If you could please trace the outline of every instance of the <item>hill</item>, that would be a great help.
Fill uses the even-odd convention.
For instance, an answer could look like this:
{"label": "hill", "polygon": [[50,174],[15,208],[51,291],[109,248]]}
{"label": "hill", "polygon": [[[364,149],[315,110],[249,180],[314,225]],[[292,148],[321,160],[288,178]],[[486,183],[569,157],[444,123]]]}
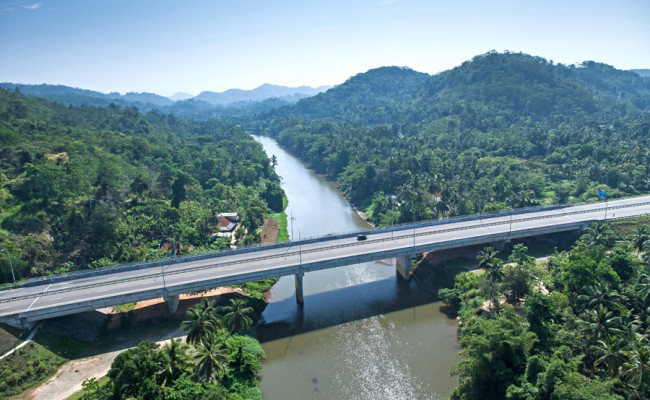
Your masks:
{"label": "hill", "polygon": [[[599,188],[613,197],[650,192],[650,177],[649,100],[650,86],[635,73],[590,61],[574,66],[557,65],[542,58],[524,54],[491,52],[476,57],[451,70],[432,76],[401,68],[381,68],[357,75],[337,87],[291,106],[271,111],[260,120],[257,116],[244,124],[250,131],[277,136],[279,142],[318,170],[335,178],[349,197],[365,209],[376,224],[391,221],[393,213],[402,222],[418,219],[559,202],[596,200]],[[398,194],[400,210],[393,210],[384,193]],[[434,192],[442,194],[442,202],[432,200]]]}
{"label": "hill", "polygon": [[468,102],[484,104],[486,117],[500,115],[510,121],[524,114],[533,118],[544,118],[567,109],[574,113],[593,113],[606,103],[624,103],[640,110],[650,110],[650,82],[629,71],[621,71],[607,65],[593,62],[585,62],[577,66],[556,65],[540,57],[535,57],[524,54],[491,52],[476,57],[456,68],[432,76],[406,68],[392,67],[377,68],[354,76],[342,84],[310,98],[301,100],[294,106],[271,113],[268,118],[295,116],[311,119],[319,119],[357,123],[365,125],[419,123],[435,117],[452,113],[449,108],[453,105],[457,107]]}
{"label": "hill", "polygon": [[[282,191],[278,184],[278,178],[261,146],[242,130],[218,121],[201,122],[184,120],[158,112],[143,114],[133,107],[123,108],[114,104],[108,107],[68,106],[0,88],[0,247],[10,250],[17,278],[159,257],[172,251],[166,245],[174,240],[181,251],[217,249],[230,244],[212,236],[217,229],[219,212],[238,212],[250,233],[244,241],[253,242],[259,239],[254,232],[263,222],[264,213],[269,209],[282,211]],[[0,259],[0,284],[12,280],[7,259]]]}
{"label": "hill", "polygon": [[124,95],[115,92],[107,94],[95,91],[70,87],[62,85],[50,85],[46,84],[34,85],[10,83],[0,83],[0,87],[10,90],[18,90],[23,94],[42,97],[68,105],[81,106],[79,105],[101,106],[105,107],[111,104],[116,104],[124,106],[135,106],[142,110],[147,111],[156,108],[172,105],[173,101],[165,97],[156,94],[143,92],[139,93],[131,92]]}
{"label": "hill", "polygon": [[252,90],[231,89],[223,92],[215,92],[205,91],[194,97],[193,100],[203,101],[213,105],[218,105],[223,106],[235,103],[250,102],[257,102],[272,98],[277,98],[292,103],[304,98],[312,96],[328,89],[330,87],[324,86],[315,88],[303,86],[293,88],[269,84],[264,84]]}
{"label": "hill", "polygon": [[636,73],[640,76],[644,78],[650,78],[650,69],[633,69],[629,71],[631,71]]}

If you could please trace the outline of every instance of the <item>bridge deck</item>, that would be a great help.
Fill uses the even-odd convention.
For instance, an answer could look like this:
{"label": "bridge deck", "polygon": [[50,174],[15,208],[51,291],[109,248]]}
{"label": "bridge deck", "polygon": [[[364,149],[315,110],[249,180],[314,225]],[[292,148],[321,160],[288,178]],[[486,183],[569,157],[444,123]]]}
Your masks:
{"label": "bridge deck", "polygon": [[154,267],[122,271],[105,275],[84,277],[7,290],[0,292],[0,318],[33,321],[137,301],[170,296],[222,286],[352,264],[431,251],[488,243],[529,236],[578,229],[593,221],[614,218],[623,218],[650,214],[650,195],[601,203],[465,221],[429,226],[401,226],[391,230],[369,234],[366,241],[357,241],[354,237],[328,238],[276,248],[260,248],[251,252],[188,261]]}

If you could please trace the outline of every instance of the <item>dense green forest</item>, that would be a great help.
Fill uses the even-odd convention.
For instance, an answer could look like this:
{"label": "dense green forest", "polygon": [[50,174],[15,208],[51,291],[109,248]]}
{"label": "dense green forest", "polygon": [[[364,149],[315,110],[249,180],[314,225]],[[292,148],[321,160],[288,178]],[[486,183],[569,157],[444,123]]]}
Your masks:
{"label": "dense green forest", "polygon": [[[617,70],[604,64],[589,62],[576,66],[556,65],[542,58],[520,54],[491,52],[477,57],[454,69],[430,76],[402,68],[386,67],[355,76],[345,83],[311,98],[300,101],[296,106],[272,111],[263,116],[237,120],[248,130],[277,137],[279,143],[312,165],[315,169],[336,179],[353,202],[365,208],[374,223],[387,224],[396,216],[401,222],[535,205],[595,200],[600,188],[613,197],[650,192],[650,83],[633,72]],[[396,194],[399,205],[392,203],[388,194]],[[432,198],[440,192],[442,202]]]}
{"label": "dense green forest", "polygon": [[[19,92],[0,89],[0,248],[9,250],[18,278],[158,257],[172,252],[171,242],[175,239],[179,252],[184,253],[191,249],[207,250],[227,247],[229,241],[212,237],[218,229],[216,215],[221,212],[238,212],[249,233],[243,241],[249,243],[257,241],[255,231],[263,222],[264,214],[271,210],[281,211],[283,193],[278,184],[279,180],[261,146],[242,130],[215,120],[204,122],[181,120],[171,115],[154,112],[143,114],[134,108],[112,105],[106,108],[66,106],[36,97],[27,97]],[[0,280],[7,283],[12,279],[7,256],[3,255],[0,261]]]}
{"label": "dense green forest", "polygon": [[[460,316],[461,324],[459,328],[462,360],[451,371],[460,378],[460,384],[451,395],[451,399],[476,400],[502,399],[523,400],[570,399],[578,400],[615,399],[647,399],[650,392],[650,260],[650,227],[642,224],[630,240],[618,240],[609,225],[597,223],[590,227],[571,249],[551,255],[547,263],[538,263],[527,254],[527,248],[522,244],[515,245],[505,264],[493,248],[486,248],[478,255],[479,265],[485,271],[479,275],[466,271],[457,276],[453,288],[440,290],[441,297]],[[506,293],[510,304],[505,303]]]}

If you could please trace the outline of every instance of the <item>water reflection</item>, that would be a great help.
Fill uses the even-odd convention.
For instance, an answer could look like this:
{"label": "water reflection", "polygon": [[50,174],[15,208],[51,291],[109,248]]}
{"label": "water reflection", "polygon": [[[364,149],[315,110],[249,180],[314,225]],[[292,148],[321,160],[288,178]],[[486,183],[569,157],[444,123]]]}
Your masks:
{"label": "water reflection", "polygon": [[[304,306],[296,305],[293,277],[283,277],[273,289],[271,302],[262,316],[263,322],[257,329],[267,355],[263,370],[262,390],[266,399],[435,399],[445,397],[457,382],[449,377],[450,366],[458,360],[455,322],[440,312],[438,303],[433,303],[433,296],[412,282],[407,283],[397,278],[394,267],[370,263],[308,273],[304,278]],[[261,142],[269,156],[275,155],[278,161],[277,172],[283,178],[282,185],[289,200],[288,215],[293,216],[293,232],[296,238],[300,232],[301,238],[360,230],[368,228],[336,189],[335,185],[305,167],[301,162],[284,151],[270,138],[255,138]]]}

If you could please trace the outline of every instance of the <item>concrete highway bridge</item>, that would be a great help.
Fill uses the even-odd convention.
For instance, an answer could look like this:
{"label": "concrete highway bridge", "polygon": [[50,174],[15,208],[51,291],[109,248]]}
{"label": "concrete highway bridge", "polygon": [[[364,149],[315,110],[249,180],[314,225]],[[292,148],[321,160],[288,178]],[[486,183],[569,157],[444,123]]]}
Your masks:
{"label": "concrete highway bridge", "polygon": [[35,279],[0,292],[0,321],[22,328],[28,327],[40,320],[134,302],[163,297],[167,301],[171,312],[175,312],[179,301],[179,295],[224,286],[289,275],[295,275],[297,302],[303,303],[302,279],[306,272],[360,263],[394,258],[398,274],[408,281],[410,261],[415,254],[475,245],[504,243],[512,239],[582,229],[594,221],[624,218],[650,214],[650,195],[613,201],[571,206],[557,206],[514,210],[509,212],[477,215],[403,225],[364,232],[368,240],[357,241],[358,232],[273,245],[262,246],[215,253],[184,257],[84,271]]}

